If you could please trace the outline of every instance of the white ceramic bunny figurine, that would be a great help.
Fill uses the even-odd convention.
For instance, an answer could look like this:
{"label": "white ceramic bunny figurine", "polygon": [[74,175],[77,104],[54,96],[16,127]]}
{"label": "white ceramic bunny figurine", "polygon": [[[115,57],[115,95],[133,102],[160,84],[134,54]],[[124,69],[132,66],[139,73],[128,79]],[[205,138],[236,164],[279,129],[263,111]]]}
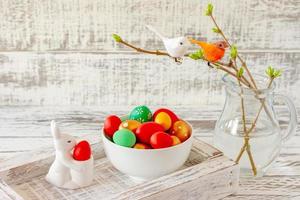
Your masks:
{"label": "white ceramic bunny figurine", "polygon": [[69,189],[75,189],[87,186],[91,184],[93,180],[94,162],[92,154],[89,160],[84,161],[80,161],[74,160],[72,155],[72,151],[75,145],[76,145],[76,141],[74,137],[70,135],[66,134],[62,134],[54,121],[51,121],[51,132],[53,136],[54,140],[54,144],[56,152],[55,153],[55,159],[49,170],[49,171],[46,177],[46,180],[57,187]]}

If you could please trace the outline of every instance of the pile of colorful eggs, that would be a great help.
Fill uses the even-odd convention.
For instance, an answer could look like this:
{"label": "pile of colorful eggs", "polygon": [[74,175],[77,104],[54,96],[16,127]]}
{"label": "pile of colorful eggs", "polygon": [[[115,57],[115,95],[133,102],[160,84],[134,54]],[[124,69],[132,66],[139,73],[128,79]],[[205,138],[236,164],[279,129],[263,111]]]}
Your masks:
{"label": "pile of colorful eggs", "polygon": [[134,108],[126,118],[122,119],[115,115],[111,115],[107,117],[104,123],[104,134],[112,141],[116,144],[126,147],[140,149],[154,149],[165,148],[173,146],[181,143],[187,140],[191,135],[192,130],[189,124],[182,120],[178,118],[176,114],[170,110],[165,108],[161,108],[157,110],[152,114],[149,108],[145,106],[139,106]]}

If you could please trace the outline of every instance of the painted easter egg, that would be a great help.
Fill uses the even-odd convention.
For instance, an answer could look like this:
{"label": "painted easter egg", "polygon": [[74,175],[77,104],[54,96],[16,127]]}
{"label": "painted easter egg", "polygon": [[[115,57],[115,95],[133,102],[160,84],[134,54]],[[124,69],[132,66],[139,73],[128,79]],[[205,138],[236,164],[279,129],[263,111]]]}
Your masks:
{"label": "painted easter egg", "polygon": [[84,141],[80,141],[79,143],[75,145],[73,152],[73,158],[78,161],[82,161],[89,160],[91,156],[91,150],[90,145],[87,141],[83,140]]}
{"label": "painted easter egg", "polygon": [[113,136],[113,142],[121,146],[128,147],[133,147],[136,142],[136,138],[133,132],[127,129],[122,129],[117,131],[116,131]]}
{"label": "painted easter egg", "polygon": [[173,146],[177,145],[181,143],[180,139],[176,136],[175,135],[171,135],[172,141],[172,146]]}
{"label": "painted easter egg", "polygon": [[111,138],[113,137],[114,133],[118,130],[121,123],[121,119],[117,116],[115,115],[111,115],[107,117],[104,122],[104,130],[103,128],[105,135],[106,135]]}
{"label": "painted easter egg", "polygon": [[172,111],[166,108],[161,108],[157,110],[156,110],[153,115],[153,119],[155,119],[158,113],[159,114],[160,112],[164,112],[167,113],[170,117],[172,121],[172,125],[173,124],[177,121],[179,120],[179,119],[176,114]]}
{"label": "painted easter egg", "polygon": [[141,124],[139,121],[133,120],[126,120],[122,122],[119,127],[119,131],[120,129],[124,129],[125,128],[131,130],[134,134],[136,130]]}
{"label": "painted easter egg", "polygon": [[158,124],[154,122],[148,122],[144,123],[138,127],[135,133],[137,138],[139,142],[147,144],[150,144],[150,137],[155,133],[160,131],[164,131],[164,127],[159,124]]}
{"label": "painted easter egg", "polygon": [[181,140],[179,141],[183,142],[189,138],[191,134],[192,129],[191,129],[190,125],[185,122],[181,120],[180,120],[176,122],[175,122],[172,127],[170,131],[171,134],[176,136]]}
{"label": "painted easter egg", "polygon": [[133,148],[138,149],[150,149],[151,147],[149,145],[141,143],[136,143]]}
{"label": "painted easter egg", "polygon": [[131,112],[129,116],[129,119],[134,120],[136,120],[142,123],[146,122],[151,121],[152,117],[152,114],[149,108],[145,106],[137,106],[139,107],[135,107]]}
{"label": "painted easter egg", "polygon": [[170,135],[164,132],[160,131],[161,132],[157,132],[152,135],[150,139],[150,143],[152,147],[152,148],[157,149],[162,148],[166,148],[172,146],[173,142],[173,141]]}
{"label": "painted easter egg", "polygon": [[169,129],[171,127],[172,123],[171,118],[168,114],[164,112],[159,112],[161,113],[158,113],[154,119],[155,122],[163,126],[165,131]]}

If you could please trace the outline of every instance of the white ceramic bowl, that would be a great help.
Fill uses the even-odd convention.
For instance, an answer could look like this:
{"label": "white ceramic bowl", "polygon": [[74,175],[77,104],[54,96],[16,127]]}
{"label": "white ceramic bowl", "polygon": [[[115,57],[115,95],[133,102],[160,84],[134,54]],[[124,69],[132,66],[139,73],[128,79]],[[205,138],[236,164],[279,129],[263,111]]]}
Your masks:
{"label": "white ceramic bowl", "polygon": [[104,148],[106,155],[115,168],[124,173],[136,179],[143,180],[148,180],[156,178],[173,172],[182,166],[187,159],[189,155],[192,146],[193,136],[193,132],[191,135],[186,141],[180,144],[168,148],[156,149],[137,149],[120,146],[114,143],[107,138],[103,132],[102,134]]}

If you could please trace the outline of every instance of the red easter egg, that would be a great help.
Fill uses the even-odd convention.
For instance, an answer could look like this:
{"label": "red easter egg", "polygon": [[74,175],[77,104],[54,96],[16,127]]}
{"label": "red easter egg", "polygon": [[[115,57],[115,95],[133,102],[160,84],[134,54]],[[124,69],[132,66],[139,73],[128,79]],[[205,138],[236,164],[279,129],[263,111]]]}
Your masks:
{"label": "red easter egg", "polygon": [[164,132],[160,131],[161,132],[157,132],[152,135],[150,139],[150,143],[152,147],[152,148],[157,149],[162,148],[166,148],[172,146],[173,142],[173,140],[170,135]]}
{"label": "red easter egg", "polygon": [[112,138],[114,133],[118,130],[121,123],[121,119],[117,116],[115,115],[111,115],[107,117],[104,122],[104,132],[108,137]]}
{"label": "red easter egg", "polygon": [[166,113],[170,116],[172,123],[172,124],[179,120],[179,119],[176,114],[172,111],[166,108],[161,108],[157,110],[156,110],[153,115],[153,119],[155,119],[158,113],[159,114],[160,112],[164,112]]}
{"label": "red easter egg", "polygon": [[139,142],[147,144],[150,144],[150,137],[155,133],[160,131],[164,131],[164,127],[159,124],[158,124],[154,122],[147,122],[142,124],[137,128],[135,133],[137,138]]}
{"label": "red easter egg", "polygon": [[90,145],[87,141],[83,140],[84,141],[81,141],[77,144],[75,145],[73,153],[73,158],[76,160],[80,161],[84,161],[90,159],[91,155],[91,150]]}

